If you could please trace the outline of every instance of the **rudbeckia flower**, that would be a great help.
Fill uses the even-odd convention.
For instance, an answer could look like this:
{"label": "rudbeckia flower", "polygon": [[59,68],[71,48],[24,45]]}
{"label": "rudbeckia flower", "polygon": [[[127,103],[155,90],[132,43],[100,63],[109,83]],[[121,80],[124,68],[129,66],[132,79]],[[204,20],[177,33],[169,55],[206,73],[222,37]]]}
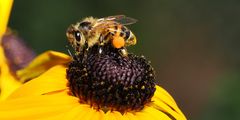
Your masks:
{"label": "rudbeckia flower", "polygon": [[[115,104],[113,99],[108,101],[113,104],[106,108],[96,105],[104,103],[104,99],[94,103],[93,93],[105,89],[104,86],[102,89],[96,87],[99,87],[95,81],[91,83],[97,90],[92,89],[85,86],[84,82],[75,82],[73,83],[79,86],[71,87],[74,86],[71,82],[73,82],[75,78],[81,76],[81,71],[79,66],[78,61],[72,62],[72,58],[62,53],[53,51],[49,51],[44,53],[35,59],[33,61],[29,66],[22,70],[18,71],[22,79],[29,79],[25,76],[35,76],[35,78],[21,86],[20,88],[15,91],[4,101],[0,102],[0,119],[41,119],[45,120],[50,119],[72,120],[76,119],[93,120],[121,120],[128,119],[133,120],[137,119],[166,120],[173,120],[171,119],[183,120],[187,119],[178,107],[171,95],[161,87],[157,85],[155,86],[156,90],[148,102],[138,106],[144,105],[136,110],[133,105],[138,105],[138,100],[125,105],[125,102],[117,101],[123,104]],[[88,66],[94,68],[92,71],[87,70],[89,75],[93,76],[100,73],[94,73],[94,70],[98,69],[99,64],[103,70],[103,67],[112,64],[111,60],[105,56],[106,61],[101,59],[97,56],[94,55],[89,58],[94,64]],[[111,95],[111,91],[102,95],[111,96],[112,99],[117,95]],[[31,75],[38,71],[40,67],[43,74]],[[103,75],[109,73],[108,66],[102,74]],[[111,106],[117,106],[124,109],[111,109]],[[81,92],[81,90],[76,90],[79,87],[87,88]],[[89,99],[89,101],[82,102],[84,99]],[[98,84],[103,85],[103,80]],[[143,62],[143,58],[138,58]],[[86,89],[89,92],[84,93]],[[144,89],[141,85],[140,89]],[[102,99],[100,95],[98,99]],[[111,71],[114,71],[114,67]],[[115,91],[115,88],[111,89]],[[102,92],[98,92],[99,95]],[[109,105],[108,103],[103,105]],[[134,98],[129,100],[136,99]],[[134,75],[132,74],[128,76]]]}
{"label": "rudbeckia flower", "polygon": [[[169,93],[159,86],[154,83],[154,71],[147,60],[143,57],[139,57],[130,53],[128,57],[120,57],[118,51],[109,47],[104,47],[101,55],[99,55],[96,46],[95,46],[90,49],[86,59],[80,55],[69,56],[59,52],[49,51],[38,56],[26,67],[16,69],[14,73],[20,82],[26,82],[10,94],[5,100],[0,102],[0,119],[3,120],[30,119],[55,120],[77,120],[81,119],[86,120],[127,120],[144,119],[159,120],[186,120],[185,116],[178,107],[174,100]],[[4,52],[4,44],[1,44],[0,49],[0,58],[4,60],[0,62],[1,72],[1,81],[7,81],[12,79],[16,81],[16,79],[11,73],[10,66],[11,60],[7,59],[6,49]],[[15,54],[15,52],[11,52],[10,53]]]}

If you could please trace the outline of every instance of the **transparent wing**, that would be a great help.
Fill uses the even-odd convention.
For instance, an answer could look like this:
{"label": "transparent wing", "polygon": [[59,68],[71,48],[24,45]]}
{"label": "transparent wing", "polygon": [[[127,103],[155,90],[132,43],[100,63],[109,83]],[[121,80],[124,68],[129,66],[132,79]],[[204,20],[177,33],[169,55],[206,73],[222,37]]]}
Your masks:
{"label": "transparent wing", "polygon": [[113,16],[110,16],[103,18],[98,19],[99,23],[101,21],[114,21],[119,23],[123,25],[128,25],[136,23],[138,21],[136,19],[129,17],[124,16],[126,15],[117,15]]}

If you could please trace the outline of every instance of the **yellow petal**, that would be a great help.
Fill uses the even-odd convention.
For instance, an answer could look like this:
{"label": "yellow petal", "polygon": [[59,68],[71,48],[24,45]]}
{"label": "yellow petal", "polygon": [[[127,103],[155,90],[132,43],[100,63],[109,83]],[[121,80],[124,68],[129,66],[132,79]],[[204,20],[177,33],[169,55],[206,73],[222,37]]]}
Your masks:
{"label": "yellow petal", "polygon": [[61,119],[62,120],[74,120],[79,117],[81,117],[88,113],[91,109],[90,109],[89,105],[80,105],[79,103],[79,105],[75,107],[69,111],[65,113],[64,114]]}
{"label": "yellow petal", "polygon": [[[60,120],[58,119],[63,120],[82,120],[82,119],[85,115],[89,115],[89,112],[95,111],[96,110],[92,110],[89,105],[84,104],[80,104],[79,102],[79,104],[75,106],[70,110],[60,114],[55,114],[45,118],[40,119],[43,120]],[[93,115],[96,116],[96,114],[99,114],[97,113]]]}
{"label": "yellow petal", "polygon": [[2,37],[2,36],[5,32],[6,30],[9,17],[13,1],[14,0],[0,0],[0,42]]}
{"label": "yellow petal", "polygon": [[155,94],[161,94],[161,96],[163,95],[166,97],[163,97],[170,101],[174,103],[175,104],[176,104],[173,98],[166,90],[161,87],[157,85],[156,84],[156,89]]}
{"label": "yellow petal", "polygon": [[24,82],[25,81],[33,78],[38,76],[49,69],[50,68],[56,65],[62,64],[66,64],[66,63],[70,62],[71,58],[67,55],[59,52],[53,51],[48,51],[44,53],[35,58],[27,67],[21,70],[17,71],[17,76],[19,77],[20,81]]}
{"label": "yellow petal", "polygon": [[115,119],[115,115],[110,111],[108,111],[105,116],[104,120],[118,120],[116,117]]}
{"label": "yellow petal", "polygon": [[171,120],[171,118],[167,115],[161,111],[158,110],[152,107],[146,107],[140,112],[136,113],[136,116],[141,117],[139,118],[144,119],[159,120]]}
{"label": "yellow petal", "polygon": [[128,112],[123,115],[125,116],[130,120],[137,120],[138,119],[137,116],[130,112]]}
{"label": "yellow petal", "polygon": [[161,109],[166,110],[168,112],[170,112],[177,117],[177,116],[181,115],[180,116],[186,119],[184,115],[178,107],[176,103],[169,93],[165,90],[159,86],[156,86],[156,88],[157,88],[155,93],[152,99],[153,103],[157,105],[158,107],[158,109],[160,109],[159,106],[161,106]]}
{"label": "yellow petal", "polygon": [[[38,120],[70,120],[68,119],[62,119],[62,116],[66,113],[63,113],[59,114],[54,114],[41,118],[36,119]],[[32,120],[30,117],[29,120]],[[26,119],[25,118],[25,120],[26,120]]]}
{"label": "yellow petal", "polygon": [[156,90],[154,94],[154,98],[155,98],[168,104],[171,106],[177,106],[177,105],[174,100],[171,96],[171,95],[167,93],[164,89],[159,86],[156,86]]}
{"label": "yellow petal", "polygon": [[128,116],[124,115],[126,114],[122,115],[120,112],[116,111],[109,111],[105,114],[104,119],[105,120],[129,120]]}
{"label": "yellow petal", "polygon": [[[5,70],[3,73],[3,70],[1,70],[2,72],[0,76],[0,83],[1,81],[0,88],[1,91],[0,96],[0,101],[3,100],[4,100],[14,91],[18,88],[20,87],[21,83],[17,80],[16,80],[14,76],[12,76],[10,72],[6,73],[5,74]],[[7,66],[0,66],[3,67],[0,69],[4,68],[3,69]]]}
{"label": "yellow petal", "polygon": [[6,59],[4,55],[3,49],[0,45],[0,89],[1,91],[0,96],[0,100],[4,100],[6,98],[16,89],[22,84],[12,75],[8,65]]}
{"label": "yellow petal", "polygon": [[170,106],[162,101],[158,100],[154,98],[152,99],[153,101],[153,107],[154,107],[160,111],[162,111],[172,116],[177,119],[178,118],[182,118],[182,115],[180,114],[174,109],[172,108],[174,107]]}
{"label": "yellow petal", "polygon": [[[140,112],[136,112],[135,115],[137,118],[137,119],[142,120],[155,120],[155,118],[149,114],[146,113],[142,111]],[[164,120],[164,119],[163,118],[163,120]]]}
{"label": "yellow petal", "polygon": [[33,96],[45,94],[56,91],[63,90],[67,89],[66,69],[66,67],[62,65],[58,65],[53,67],[46,72],[40,76],[26,83],[19,88],[10,95],[8,99],[11,99],[20,97]]}
{"label": "yellow petal", "polygon": [[[85,111],[73,119],[74,120],[89,120],[93,119],[93,117],[96,112],[97,111],[89,107],[84,109],[86,110]],[[96,118],[96,120],[97,120],[97,119]]]}
{"label": "yellow petal", "polygon": [[87,120],[93,120],[93,117],[98,114],[96,114],[96,109],[95,111],[92,107],[91,110],[88,110],[87,114],[86,114],[82,116],[75,119],[78,120],[76,119],[80,120],[78,119]]}
{"label": "yellow petal", "polygon": [[93,120],[104,120],[105,113],[101,110],[95,110],[95,112],[92,118],[90,119]]}
{"label": "yellow petal", "polygon": [[10,119],[14,120],[15,119],[28,119],[45,118],[70,111],[74,107],[79,105],[78,100],[78,98],[70,96],[64,95],[42,95],[40,96],[35,96],[20,98],[8,100],[0,102],[0,118],[1,120]]}

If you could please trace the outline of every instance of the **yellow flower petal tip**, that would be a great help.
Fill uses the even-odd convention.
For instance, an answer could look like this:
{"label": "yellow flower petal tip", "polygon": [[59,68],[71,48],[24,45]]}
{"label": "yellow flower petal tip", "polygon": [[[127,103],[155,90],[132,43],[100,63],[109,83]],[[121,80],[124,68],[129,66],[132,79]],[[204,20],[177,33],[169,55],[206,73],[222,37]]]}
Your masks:
{"label": "yellow flower petal tip", "polygon": [[14,0],[1,0],[0,3],[0,40],[3,34],[4,34],[6,30],[9,17],[13,1]]}
{"label": "yellow flower petal tip", "polygon": [[60,64],[64,64],[68,63],[71,59],[72,58],[67,55],[59,52],[51,51],[47,51],[37,57],[26,67],[25,68],[18,71],[17,70],[17,75],[21,82],[24,82],[38,76],[49,69],[50,68],[56,65]]}

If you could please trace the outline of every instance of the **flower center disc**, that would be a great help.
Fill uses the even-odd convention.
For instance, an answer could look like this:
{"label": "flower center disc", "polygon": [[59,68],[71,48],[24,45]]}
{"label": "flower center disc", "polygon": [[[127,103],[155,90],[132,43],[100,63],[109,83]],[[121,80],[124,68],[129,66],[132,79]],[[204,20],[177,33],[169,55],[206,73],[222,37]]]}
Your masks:
{"label": "flower center disc", "polygon": [[69,68],[67,70],[67,78],[69,81],[69,86],[71,91],[73,95],[79,97],[81,102],[85,102],[98,109],[109,110],[115,110],[123,112],[131,110],[141,110],[146,103],[150,102],[153,95],[155,91],[154,72],[148,61],[143,57],[139,57],[130,53],[127,57],[123,57],[119,54],[118,50],[113,48],[109,45],[108,47],[104,47],[101,55],[97,46],[90,48],[86,56],[86,59],[83,59],[83,55],[75,56],[74,60],[69,64]]}

